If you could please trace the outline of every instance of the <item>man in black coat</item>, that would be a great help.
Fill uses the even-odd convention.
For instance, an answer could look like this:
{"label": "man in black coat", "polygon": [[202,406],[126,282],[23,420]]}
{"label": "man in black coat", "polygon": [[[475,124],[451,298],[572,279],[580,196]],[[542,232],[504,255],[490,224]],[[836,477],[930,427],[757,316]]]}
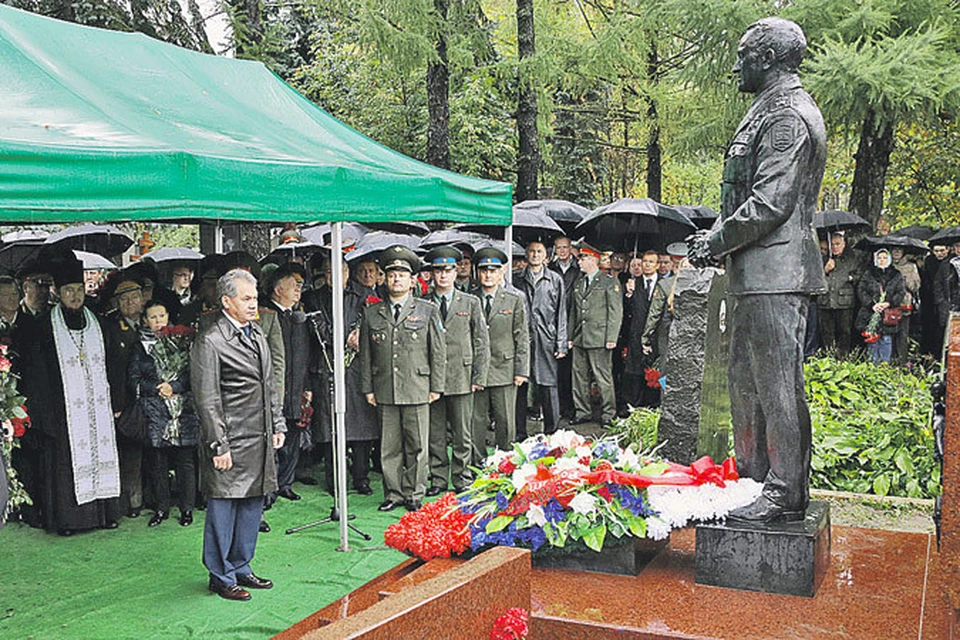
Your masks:
{"label": "man in black coat", "polygon": [[937,298],[936,294],[937,276],[942,265],[946,263],[949,255],[949,248],[943,244],[934,244],[931,248],[931,254],[924,259],[921,271],[920,313],[921,317],[921,353],[932,355],[938,358],[942,352],[943,328],[940,324],[937,308]]}
{"label": "man in black coat", "polygon": [[[567,302],[566,313],[569,315],[571,298],[570,294],[573,290],[574,284],[581,273],[576,256],[573,255],[572,243],[569,237],[562,236],[554,240],[554,258],[547,267],[561,276],[567,296]],[[557,388],[561,417],[574,418],[574,408],[572,390],[572,358],[562,358],[557,361]]]}
{"label": "man in black coat", "polygon": [[810,416],[804,394],[803,355],[807,308],[811,296],[827,290],[819,248],[812,223],[825,166],[826,147],[824,123],[818,107],[802,88],[797,72],[807,44],[801,28],[793,22],[779,18],[767,18],[750,25],[740,42],[734,71],[739,77],[739,90],[757,95],[737,130],[726,154],[722,192],[722,214],[711,230],[696,233],[690,253],[693,265],[703,268],[725,257],[731,295],[735,296],[730,350],[729,381],[737,464],[740,475],[764,483],[762,494],[753,504],[731,511],[728,517],[747,521],[802,520],[808,505],[811,444]]}
{"label": "man in black coat", "polygon": [[301,425],[302,406],[308,405],[312,400],[312,393],[307,384],[308,367],[310,363],[312,343],[308,326],[300,305],[304,272],[301,267],[294,265],[282,265],[274,272],[270,281],[271,300],[270,305],[278,314],[284,346],[285,364],[283,399],[283,413],[287,427],[287,433],[283,447],[277,451],[278,496],[291,500],[299,500],[300,496],[293,491],[292,487],[299,458],[301,435],[307,425]]}

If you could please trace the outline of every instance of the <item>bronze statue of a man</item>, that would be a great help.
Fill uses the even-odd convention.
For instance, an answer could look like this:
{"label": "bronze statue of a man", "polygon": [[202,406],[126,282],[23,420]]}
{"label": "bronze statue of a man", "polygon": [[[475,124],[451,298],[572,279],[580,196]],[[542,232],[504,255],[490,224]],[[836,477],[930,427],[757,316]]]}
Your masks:
{"label": "bronze statue of a man", "polygon": [[692,240],[691,261],[701,266],[726,259],[730,292],[735,298],[729,369],[729,385],[738,469],[741,475],[764,483],[762,495],[752,504],[730,512],[729,518],[758,522],[803,519],[809,500],[811,425],[804,393],[803,346],[809,297],[827,290],[812,220],[825,167],[825,128],[818,106],[802,88],[797,72],[806,47],[805,36],[797,24],[780,18],[767,18],[750,25],[739,44],[735,70],[740,91],[757,94],[727,150],[723,179],[721,216],[711,230],[698,233]]}

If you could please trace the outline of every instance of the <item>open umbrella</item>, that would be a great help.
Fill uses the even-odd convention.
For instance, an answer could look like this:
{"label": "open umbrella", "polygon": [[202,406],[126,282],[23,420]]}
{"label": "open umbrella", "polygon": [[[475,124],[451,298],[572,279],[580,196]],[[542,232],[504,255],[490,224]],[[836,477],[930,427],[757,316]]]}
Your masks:
{"label": "open umbrella", "polygon": [[119,267],[103,256],[94,253],[78,250],[72,250],[76,257],[82,262],[84,270],[113,270]]}
{"label": "open umbrella", "polygon": [[937,229],[931,226],[925,225],[911,225],[890,232],[890,235],[894,235],[902,237],[908,237],[926,241],[937,232]]}
{"label": "open umbrella", "polygon": [[647,249],[664,250],[670,243],[682,241],[698,229],[685,215],[673,208],[648,198],[638,199],[624,198],[593,210],[575,229],[574,237],[583,238],[600,249],[629,253]]}
{"label": "open umbrella", "polygon": [[[332,223],[321,223],[319,224],[302,226],[300,230],[300,235],[306,240],[318,245],[327,246],[331,243]],[[355,245],[359,239],[371,231],[369,227],[359,223],[342,223],[342,245],[345,247],[351,247]]]}
{"label": "open umbrella", "polygon": [[181,262],[198,262],[204,258],[203,254],[192,249],[179,247],[169,247],[155,250],[149,252],[143,256],[143,260],[149,260],[155,263],[159,263],[172,261]]}
{"label": "open umbrella", "polygon": [[938,244],[949,246],[957,242],[960,242],[960,225],[957,225],[940,230],[933,235],[927,240],[927,245],[932,246]]}
{"label": "open umbrella", "polygon": [[566,235],[570,234],[579,222],[590,213],[589,209],[578,204],[564,200],[549,199],[547,200],[529,200],[521,202],[514,206],[515,214],[518,210],[529,211],[535,211],[547,215],[561,227]]}
{"label": "open umbrella", "polygon": [[456,228],[449,228],[432,232],[420,240],[419,250],[427,250],[441,246],[453,246],[461,249],[467,247],[475,251],[483,243],[489,242],[491,238],[484,234],[476,232],[466,231]]}
{"label": "open umbrella", "polygon": [[297,258],[301,258],[305,259],[317,252],[326,251],[324,247],[308,240],[300,242],[288,242],[280,245],[264,258],[260,262],[264,264],[269,263],[282,264],[293,260]]}
{"label": "open umbrella", "polygon": [[671,205],[682,213],[696,225],[698,229],[709,229],[718,217],[718,213],[705,205],[695,205],[691,206],[683,205]]}
{"label": "open umbrella", "polygon": [[25,262],[36,255],[48,236],[48,232],[40,230],[26,230],[4,234],[0,240],[0,268],[10,271],[15,271]]}
{"label": "open umbrella", "polygon": [[386,222],[374,222],[367,224],[371,229],[376,230],[385,231],[398,234],[403,234],[419,236],[423,236],[429,233],[430,229],[425,223],[414,221],[395,220]]}
{"label": "open umbrella", "polygon": [[816,212],[813,217],[814,227],[819,231],[844,231],[870,228],[870,223],[854,213],[838,210],[828,210],[820,212]]}
{"label": "open umbrella", "polygon": [[[513,232],[515,240],[524,245],[532,241],[551,242],[554,238],[565,235],[563,229],[550,217],[544,213],[530,209],[519,209],[514,206],[513,215]],[[505,227],[493,225],[469,223],[464,223],[452,227],[458,230],[484,233],[492,237],[504,238]]]}
{"label": "open umbrella", "polygon": [[372,231],[359,240],[352,251],[345,256],[348,263],[355,263],[359,258],[371,257],[376,260],[382,250],[394,245],[399,244],[414,250],[418,249],[420,242],[420,238],[384,231]]}
{"label": "open umbrella", "polygon": [[129,236],[116,227],[110,225],[90,224],[86,224],[66,228],[49,236],[45,241],[44,245],[56,245],[71,249],[93,252],[105,256],[113,256],[121,254],[133,244],[134,240]]}
{"label": "open umbrella", "polygon": [[886,248],[890,249],[897,248],[902,249],[905,253],[918,254],[923,254],[929,251],[928,246],[919,239],[891,234],[886,236],[867,236],[856,243],[855,248],[861,250],[874,251],[880,248]]}

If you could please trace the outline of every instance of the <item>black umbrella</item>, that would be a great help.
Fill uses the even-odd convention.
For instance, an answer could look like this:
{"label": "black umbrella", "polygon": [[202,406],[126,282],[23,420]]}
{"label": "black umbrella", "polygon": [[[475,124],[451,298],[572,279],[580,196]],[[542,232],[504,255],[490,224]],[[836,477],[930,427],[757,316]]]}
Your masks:
{"label": "black umbrella", "polygon": [[108,257],[119,255],[128,249],[134,242],[132,238],[116,227],[109,225],[85,224],[80,226],[69,227],[50,235],[45,241],[44,245],[56,245],[66,248],[92,252]]}
{"label": "black umbrella", "polygon": [[817,230],[836,231],[841,231],[861,229],[866,229],[870,227],[870,223],[854,213],[837,210],[827,210],[820,212],[816,212],[813,218],[814,226]]}
{"label": "black umbrella", "polygon": [[933,235],[927,240],[927,244],[930,246],[937,244],[949,246],[957,242],[960,242],[960,225],[957,225],[940,230]]}
{"label": "black umbrella", "polygon": [[902,249],[905,253],[918,254],[924,254],[930,250],[925,243],[915,238],[908,237],[890,234],[886,236],[869,236],[862,239],[855,245],[856,249],[872,251],[882,248],[892,249],[897,248]]}
{"label": "black umbrella", "polygon": [[441,246],[453,246],[461,249],[466,247],[474,251],[483,243],[489,242],[491,238],[484,234],[476,232],[466,231],[455,228],[449,228],[432,232],[420,240],[419,249],[426,250]]}
{"label": "black umbrella", "polygon": [[934,227],[926,225],[911,225],[890,232],[890,235],[913,238],[920,240],[927,240],[934,235],[937,231]]}
{"label": "black umbrella", "polygon": [[516,242],[512,242],[511,249],[509,252],[505,250],[506,245],[504,240],[486,239],[477,243],[474,247],[475,251],[485,247],[493,247],[513,256],[525,256],[525,248]]}
{"label": "black umbrella", "polygon": [[718,213],[705,205],[695,205],[691,206],[683,205],[671,205],[682,213],[696,225],[698,229],[709,229],[718,217]]}
{"label": "black umbrella", "polygon": [[359,240],[352,251],[346,254],[346,260],[351,263],[356,262],[359,258],[370,257],[377,259],[381,251],[393,245],[399,244],[414,250],[418,249],[420,244],[420,238],[383,231],[372,231]]}
{"label": "black umbrella", "polygon": [[397,220],[386,222],[371,222],[366,225],[374,230],[386,231],[397,234],[406,235],[424,236],[430,232],[430,228],[425,223],[413,221],[408,221]]}
{"label": "black umbrella", "polygon": [[[304,239],[322,246],[327,246],[331,243],[332,227],[332,223],[318,223],[320,224],[305,226],[301,227],[300,234]],[[371,231],[369,227],[359,223],[351,223],[350,222],[342,224],[342,241],[343,247],[347,247],[354,246],[358,240]]]}
{"label": "black umbrella", "polygon": [[674,208],[647,198],[640,199],[624,198],[595,209],[576,228],[574,234],[601,249],[629,253],[650,248],[661,251],[669,244],[683,240],[696,231],[697,227],[683,214]]}
{"label": "black umbrella", "polygon": [[528,211],[535,211],[545,214],[555,221],[563,230],[565,234],[569,235],[580,221],[589,214],[590,210],[578,204],[564,200],[549,199],[547,200],[528,200],[514,205],[514,213],[519,210]]}
{"label": "black umbrella", "polygon": [[[544,213],[530,209],[519,209],[515,207],[513,211],[513,238],[521,244],[525,245],[533,241],[550,241],[565,234],[562,228],[550,217]],[[464,223],[452,227],[459,230],[485,233],[493,237],[504,238],[505,227],[496,225],[473,223]]]}
{"label": "black umbrella", "polygon": [[36,256],[47,237],[49,237],[49,233],[41,230],[25,230],[27,231],[10,232],[2,236],[0,248],[0,268],[10,271],[15,271],[27,260]]}
{"label": "black umbrella", "polygon": [[329,250],[322,246],[308,240],[300,242],[287,242],[280,245],[264,258],[261,263],[270,263],[283,264],[297,258],[307,259],[315,253]]}
{"label": "black umbrella", "polygon": [[173,261],[180,262],[198,262],[204,258],[203,254],[192,249],[179,247],[169,247],[155,250],[150,252],[143,256],[143,259],[152,261],[158,263]]}

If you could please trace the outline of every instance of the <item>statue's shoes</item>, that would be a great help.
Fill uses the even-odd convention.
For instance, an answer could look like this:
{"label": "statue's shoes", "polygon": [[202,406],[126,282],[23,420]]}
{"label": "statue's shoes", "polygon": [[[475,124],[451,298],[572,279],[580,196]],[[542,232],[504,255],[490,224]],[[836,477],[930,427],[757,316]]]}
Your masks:
{"label": "statue's shoes", "polygon": [[746,522],[761,523],[769,523],[777,521],[802,521],[805,516],[805,510],[788,509],[771,501],[761,494],[752,504],[732,510],[726,515],[727,519]]}

